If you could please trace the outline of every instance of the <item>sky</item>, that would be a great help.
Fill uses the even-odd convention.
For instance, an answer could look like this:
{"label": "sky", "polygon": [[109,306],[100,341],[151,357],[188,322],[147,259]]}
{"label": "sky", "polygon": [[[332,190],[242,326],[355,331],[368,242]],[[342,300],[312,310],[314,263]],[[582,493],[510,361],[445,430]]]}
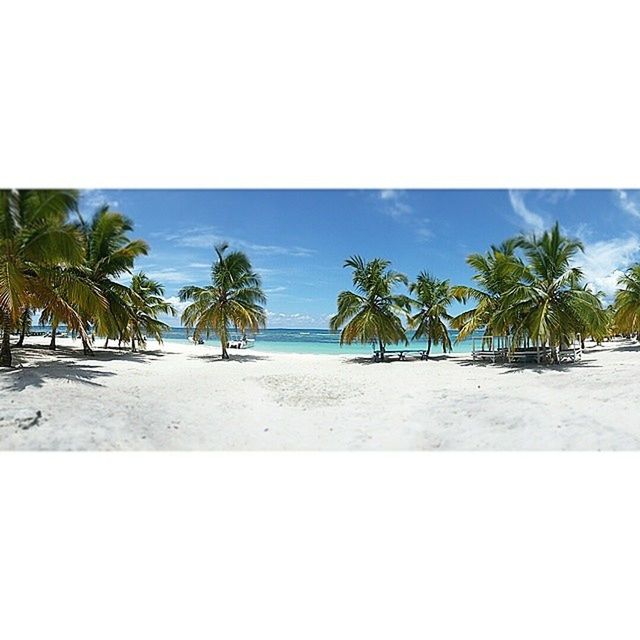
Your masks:
{"label": "sky", "polygon": [[[141,270],[164,285],[167,298],[181,311],[185,306],[176,296],[182,285],[209,283],[214,244],[227,240],[231,248],[245,251],[262,280],[267,299],[268,326],[272,328],[327,328],[328,320],[335,311],[337,293],[351,287],[350,271],[342,267],[344,260],[353,254],[390,259],[393,268],[413,279],[423,269],[454,284],[471,284],[473,272],[464,260],[471,253],[480,252],[518,233],[540,232],[558,220],[564,232],[583,241],[586,250],[575,263],[582,267],[587,281],[611,299],[619,274],[634,262],[640,261],[640,191],[616,190],[379,190],[86,190],[81,193],[80,211],[88,217],[103,203],[133,219],[133,238],[143,238],[150,246],[150,253],[136,262],[135,271]],[[450,311],[455,314],[465,307],[455,302]],[[179,318],[165,319],[173,326],[180,326]]]}

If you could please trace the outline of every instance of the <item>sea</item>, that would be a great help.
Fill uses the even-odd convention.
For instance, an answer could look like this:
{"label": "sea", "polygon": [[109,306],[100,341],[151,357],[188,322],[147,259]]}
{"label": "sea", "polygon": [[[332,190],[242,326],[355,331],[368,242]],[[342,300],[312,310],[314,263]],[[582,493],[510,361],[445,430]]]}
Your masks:
{"label": "sea", "polygon": [[[296,329],[275,328],[261,330],[258,334],[247,336],[256,340],[250,343],[254,348],[268,352],[330,355],[373,355],[373,348],[371,344],[365,344],[339,345],[340,333],[324,329]],[[472,351],[472,338],[457,342],[458,331],[453,330],[449,331],[454,353],[464,353]],[[164,335],[164,340],[168,342],[176,341],[185,344],[192,344],[185,328],[173,328]],[[408,347],[404,345],[386,345],[386,349],[390,350],[398,348],[421,349],[426,348],[426,339],[414,340],[413,333],[409,331],[408,336],[410,343]],[[212,333],[209,338],[202,336],[204,343],[213,346],[219,346],[219,339]],[[47,332],[51,330],[51,325],[38,325],[34,324],[31,330]],[[442,353],[442,345],[432,345],[431,354],[437,354]],[[237,339],[241,336],[230,333],[231,339]],[[59,325],[59,331],[65,332],[65,325]],[[476,336],[481,336],[483,332],[478,332]]]}
{"label": "sea", "polygon": [[[254,347],[262,351],[286,353],[337,355],[372,355],[373,349],[371,344],[365,344],[339,345],[340,334],[326,329],[295,329],[276,328],[263,330],[256,335],[252,336],[255,340]],[[472,352],[472,339],[456,342],[458,331],[449,331],[454,352]],[[165,336],[165,341],[178,341],[184,343],[189,343],[185,328],[173,328]],[[410,348],[419,349],[426,348],[426,340],[413,341],[410,332]],[[206,344],[218,346],[220,340],[212,334],[208,340],[203,336]],[[431,354],[442,353],[442,345],[432,345]],[[404,345],[387,345],[387,349],[404,347]]]}

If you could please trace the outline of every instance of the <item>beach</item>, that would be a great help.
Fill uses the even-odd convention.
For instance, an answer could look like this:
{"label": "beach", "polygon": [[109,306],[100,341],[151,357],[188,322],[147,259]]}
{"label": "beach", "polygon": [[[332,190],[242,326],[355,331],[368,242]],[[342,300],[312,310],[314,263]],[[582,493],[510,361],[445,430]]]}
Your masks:
{"label": "beach", "polygon": [[234,351],[231,361],[220,361],[219,349],[210,345],[152,344],[142,353],[95,347],[95,357],[83,357],[79,341],[61,337],[55,353],[46,348],[47,338],[29,338],[27,348],[14,350],[17,367],[0,372],[0,450],[544,450],[634,450],[640,448],[640,421],[637,417],[637,374],[640,346],[636,341],[614,340],[599,347],[588,343],[581,363],[554,366],[487,364],[473,363],[469,354],[437,355],[427,361],[413,360],[374,363],[369,357],[271,353],[254,349]]}

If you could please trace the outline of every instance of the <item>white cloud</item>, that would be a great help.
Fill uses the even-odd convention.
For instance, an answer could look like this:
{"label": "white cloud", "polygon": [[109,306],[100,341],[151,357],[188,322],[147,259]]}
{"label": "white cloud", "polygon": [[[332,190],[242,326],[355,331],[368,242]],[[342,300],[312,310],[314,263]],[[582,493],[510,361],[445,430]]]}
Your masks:
{"label": "white cloud", "polygon": [[380,191],[378,196],[380,201],[383,203],[382,207],[384,212],[394,218],[400,218],[411,214],[413,211],[412,207],[406,202],[406,196],[405,192],[401,190],[386,189]]}
{"label": "white cloud", "polygon": [[283,286],[276,286],[276,287],[264,289],[264,293],[266,294],[270,294],[283,292],[287,290],[287,287]]}
{"label": "white cloud", "polygon": [[105,205],[109,205],[112,208],[116,208],[119,206],[119,202],[109,197],[103,190],[97,189],[92,189],[88,190],[82,190],[80,193],[80,209],[86,212],[93,214],[95,210]]}
{"label": "white cloud", "polygon": [[168,302],[173,305],[176,309],[178,313],[178,319],[184,310],[190,303],[189,301],[182,302],[177,296],[172,296],[165,299]]}
{"label": "white cloud", "polygon": [[544,201],[555,205],[562,201],[568,200],[574,196],[576,190],[570,189],[552,189],[550,190],[541,190],[537,191],[538,198]]}
{"label": "white cloud", "polygon": [[403,224],[411,225],[413,233],[419,242],[425,242],[429,240],[433,237],[433,233],[429,227],[429,219],[425,217],[418,217],[416,210],[406,202],[406,192],[402,190],[385,189],[378,192],[376,197],[383,212],[387,215]]}
{"label": "white cloud", "polygon": [[423,218],[417,222],[416,227],[416,233],[419,239],[423,241],[428,241],[433,237],[433,233],[429,227],[429,222],[430,222],[428,218]]}
{"label": "white cloud", "polygon": [[302,313],[288,313],[274,312],[267,310],[268,325],[273,328],[327,328],[329,315],[318,315],[318,316]]}
{"label": "white cloud", "polygon": [[540,233],[544,231],[547,226],[545,219],[539,214],[528,209],[524,201],[524,192],[517,190],[509,190],[509,195],[511,206],[520,219],[526,226],[526,230]]}
{"label": "white cloud", "polygon": [[636,218],[640,218],[640,206],[627,191],[621,190],[616,190],[617,201],[619,206],[622,210]]}
{"label": "white cloud", "polygon": [[586,280],[595,290],[604,292],[610,303],[616,291],[618,278],[633,263],[640,259],[640,239],[633,234],[627,237],[593,242],[585,242],[585,253],[575,258],[576,265],[581,266]]}
{"label": "white cloud", "polygon": [[287,255],[295,257],[310,257],[317,253],[316,250],[298,246],[287,247],[276,245],[267,245],[259,244],[226,235],[222,235],[212,228],[203,227],[190,229],[180,233],[165,234],[164,239],[175,241],[177,245],[193,248],[212,248],[216,244],[227,242],[231,248],[239,248],[255,254],[266,255]]}
{"label": "white cloud", "polygon": [[149,278],[160,281],[161,284],[167,283],[182,284],[182,283],[186,284],[190,283],[194,280],[194,276],[186,271],[182,271],[172,268],[165,268],[156,270],[144,271]]}
{"label": "white cloud", "polygon": [[255,267],[254,270],[264,278],[275,275],[282,274],[284,270],[280,269],[261,267]]}

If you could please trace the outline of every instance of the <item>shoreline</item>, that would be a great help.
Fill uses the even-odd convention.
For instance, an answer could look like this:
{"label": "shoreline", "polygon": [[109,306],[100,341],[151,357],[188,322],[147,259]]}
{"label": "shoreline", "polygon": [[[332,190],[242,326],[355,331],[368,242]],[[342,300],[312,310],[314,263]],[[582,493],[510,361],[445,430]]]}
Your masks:
{"label": "shoreline", "polygon": [[60,338],[58,351],[48,351],[46,338],[29,338],[25,348],[14,350],[17,368],[0,372],[0,449],[9,450],[439,450],[640,450],[640,426],[637,420],[635,384],[640,343],[618,339],[599,347],[588,345],[582,363],[561,365],[514,365],[473,363],[468,354],[436,354],[427,361],[413,359],[376,363],[368,356],[278,353],[253,348],[231,352],[231,361],[221,361],[219,346],[169,344],[137,353],[94,345],[95,357],[83,357],[79,340]]}

